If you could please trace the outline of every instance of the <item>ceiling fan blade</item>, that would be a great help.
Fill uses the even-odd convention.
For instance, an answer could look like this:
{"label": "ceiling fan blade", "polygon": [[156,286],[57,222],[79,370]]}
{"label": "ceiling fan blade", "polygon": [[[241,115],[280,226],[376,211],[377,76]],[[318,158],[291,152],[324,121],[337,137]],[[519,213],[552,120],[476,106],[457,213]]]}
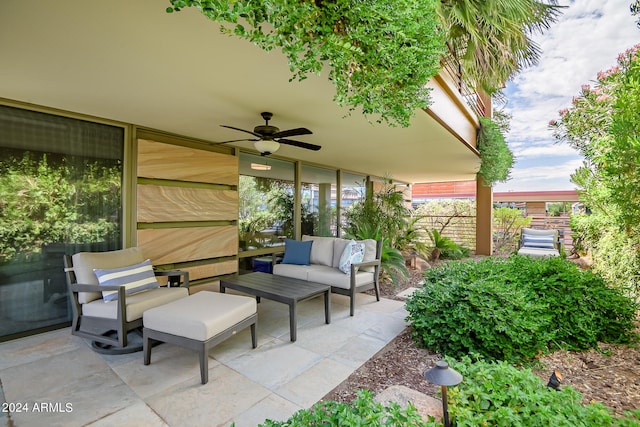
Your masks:
{"label": "ceiling fan blade", "polygon": [[222,127],[228,128],[243,132],[248,133],[255,136],[259,138],[262,138],[262,135],[259,134],[254,132],[231,126],[223,125],[219,125]]}
{"label": "ceiling fan blade", "polygon": [[253,139],[243,138],[245,139],[240,139],[224,141],[218,142],[213,145],[219,145],[229,143],[244,141],[258,141],[261,139]]}
{"label": "ceiling fan blade", "polygon": [[277,142],[284,144],[290,145],[315,151],[321,150],[321,146],[304,142],[294,140],[284,139],[278,139]]}
{"label": "ceiling fan blade", "polygon": [[308,129],[304,128],[294,128],[296,129],[291,129],[278,132],[272,135],[273,138],[280,138],[301,135],[308,135],[313,133]]}

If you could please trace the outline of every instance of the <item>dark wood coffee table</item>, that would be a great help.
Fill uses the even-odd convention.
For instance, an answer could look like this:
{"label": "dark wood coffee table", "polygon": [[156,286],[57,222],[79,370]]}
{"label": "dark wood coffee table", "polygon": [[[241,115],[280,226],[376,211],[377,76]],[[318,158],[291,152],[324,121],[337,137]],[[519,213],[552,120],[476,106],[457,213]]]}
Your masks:
{"label": "dark wood coffee table", "polygon": [[256,297],[258,303],[261,297],[289,305],[290,329],[290,337],[291,341],[296,341],[297,337],[297,324],[296,313],[297,303],[324,294],[325,320],[326,324],[330,324],[331,320],[330,309],[330,295],[331,287],[327,285],[281,276],[260,272],[256,272],[247,274],[235,276],[231,278],[227,278],[220,281],[220,292],[225,294],[226,288],[233,289]]}

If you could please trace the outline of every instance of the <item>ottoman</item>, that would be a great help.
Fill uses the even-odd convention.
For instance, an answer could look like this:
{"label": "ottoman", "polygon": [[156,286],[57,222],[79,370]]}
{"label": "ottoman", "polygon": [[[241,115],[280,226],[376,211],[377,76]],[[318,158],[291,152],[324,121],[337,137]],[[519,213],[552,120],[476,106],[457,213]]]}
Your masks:
{"label": "ottoman", "polygon": [[146,311],[143,315],[143,341],[144,365],[150,365],[152,345],[154,341],[164,342],[173,344],[198,351],[200,360],[201,382],[205,385],[208,381],[208,350],[250,325],[253,349],[257,346],[256,330],[257,316],[257,307],[255,299],[251,297],[225,294],[215,292],[201,291],[192,295]]}

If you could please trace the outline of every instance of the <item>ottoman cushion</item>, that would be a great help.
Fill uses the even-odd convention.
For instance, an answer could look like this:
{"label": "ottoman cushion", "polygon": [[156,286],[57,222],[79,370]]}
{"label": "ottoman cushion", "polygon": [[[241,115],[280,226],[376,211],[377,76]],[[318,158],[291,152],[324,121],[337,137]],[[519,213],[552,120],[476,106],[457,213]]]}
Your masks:
{"label": "ottoman cushion", "polygon": [[257,310],[257,305],[255,299],[251,297],[218,293],[216,292],[202,291],[182,299],[145,311],[143,317],[144,327],[150,329],[200,341],[205,341],[228,328],[255,314]]}

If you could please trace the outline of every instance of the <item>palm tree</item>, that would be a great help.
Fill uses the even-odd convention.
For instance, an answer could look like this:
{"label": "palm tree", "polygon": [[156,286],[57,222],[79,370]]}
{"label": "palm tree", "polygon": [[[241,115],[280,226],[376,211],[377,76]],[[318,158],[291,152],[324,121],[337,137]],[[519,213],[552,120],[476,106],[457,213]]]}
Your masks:
{"label": "palm tree", "polygon": [[551,23],[556,21],[561,9],[556,0],[550,0],[546,3],[534,0],[441,0],[437,6],[437,11],[443,23],[452,53],[461,63],[467,79],[475,83],[488,93],[494,93],[510,78],[519,72],[524,67],[535,64],[539,58],[541,48],[528,36],[534,32],[548,29]]}

